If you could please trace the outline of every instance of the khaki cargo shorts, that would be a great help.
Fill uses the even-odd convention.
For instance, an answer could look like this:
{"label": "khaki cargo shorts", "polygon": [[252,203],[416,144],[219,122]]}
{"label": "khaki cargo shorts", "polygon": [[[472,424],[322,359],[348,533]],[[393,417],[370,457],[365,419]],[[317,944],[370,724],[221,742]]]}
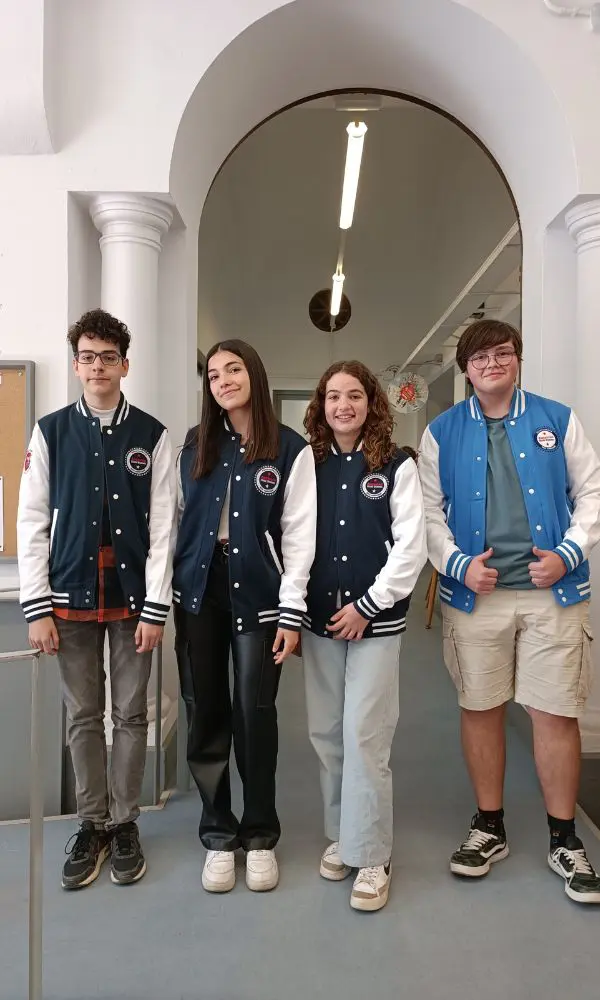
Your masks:
{"label": "khaki cargo shorts", "polygon": [[474,610],[470,615],[442,603],[444,660],[458,692],[461,707],[477,711],[494,708],[513,698],[517,703],[555,715],[577,718],[582,714],[591,684],[592,669],[591,650],[592,633],[589,622],[589,601],[566,607],[558,606],[552,590],[515,590],[498,588],[489,595],[477,596]]}

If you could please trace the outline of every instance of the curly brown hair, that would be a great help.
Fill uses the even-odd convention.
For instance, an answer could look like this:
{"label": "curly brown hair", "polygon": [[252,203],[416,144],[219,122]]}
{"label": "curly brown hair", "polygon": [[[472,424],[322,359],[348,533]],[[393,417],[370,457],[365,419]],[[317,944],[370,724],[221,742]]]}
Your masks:
{"label": "curly brown hair", "polygon": [[67,339],[71,346],[74,355],[77,355],[79,339],[83,336],[93,339],[97,338],[117,346],[122,357],[126,358],[131,338],[130,333],[126,325],[106,311],[98,308],[84,313],[77,322],[70,327],[67,335]]}
{"label": "curly brown hair", "polygon": [[367,395],[368,409],[366,420],[361,433],[363,454],[370,472],[380,468],[393,457],[398,448],[392,439],[393,420],[387,398],[375,375],[361,361],[338,361],[331,365],[321,378],[306,412],[304,423],[313,450],[316,464],[322,463],[327,458],[333,438],[333,433],[325,418],[325,397],[329,380],[338,373],[346,373],[357,379],[361,384]]}

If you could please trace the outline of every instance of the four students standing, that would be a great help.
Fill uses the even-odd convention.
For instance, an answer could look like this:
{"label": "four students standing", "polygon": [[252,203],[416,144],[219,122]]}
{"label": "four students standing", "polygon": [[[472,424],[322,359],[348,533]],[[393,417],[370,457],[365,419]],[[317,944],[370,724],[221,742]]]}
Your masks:
{"label": "four students standing", "polygon": [[[468,838],[450,860],[454,874],[479,875],[508,853],[501,801],[503,768],[502,705],[514,692],[535,720],[536,758],[548,809],[551,868],[564,878],[567,894],[581,902],[600,902],[600,883],[574,830],[579,744],[577,722],[590,684],[587,554],[600,536],[600,464],[571,411],[515,388],[521,349],[519,334],[504,325],[464,333],[458,351],[476,395],[435,421],[422,441],[418,465],[394,444],[388,402],[375,376],[361,362],[338,362],[322,376],[304,421],[310,442],[275,420],[264,364],[251,346],[235,339],[213,346],[206,361],[201,421],[188,435],[174,472],[167,431],[156,419],[129,405],[119,389],[128,367],[129,332],[118,320],[98,309],[84,316],[68,333],[84,392],[78,402],[39,421],[27,452],[19,502],[18,531],[21,601],[34,647],[59,657],[81,824],[63,871],[65,889],[92,883],[110,852],[113,882],[136,882],[147,870],[135,823],[144,768],[151,650],[159,643],[173,596],[178,667],[188,723],[188,763],[201,797],[200,839],[208,851],[201,880],[206,891],[227,892],[235,883],[235,850],[246,851],[246,885],[255,892],[275,889],[279,876],[274,849],[281,831],[274,798],[278,743],[276,700],[282,662],[302,645],[310,739],[319,759],[328,845],[320,860],[320,874],[335,882],[358,870],[349,900],[355,910],[378,910],[387,902],[391,877],[392,785],[389,756],[398,718],[399,652],[411,594],[426,559],[425,517],[431,558],[441,575],[445,656],[463,707],[463,743],[479,804]],[[104,733],[104,637],[109,636],[114,737],[109,771]],[[229,768],[232,743],[244,790],[241,819],[232,813]],[[516,666],[500,651],[516,640]],[[487,649],[479,642],[493,624]]]}

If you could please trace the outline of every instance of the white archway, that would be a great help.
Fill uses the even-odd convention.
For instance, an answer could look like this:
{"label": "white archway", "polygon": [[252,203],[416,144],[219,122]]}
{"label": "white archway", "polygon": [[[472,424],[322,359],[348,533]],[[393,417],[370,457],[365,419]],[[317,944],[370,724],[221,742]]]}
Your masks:
{"label": "white archway", "polygon": [[[556,368],[562,370],[562,397],[572,398],[576,382],[566,374],[556,317],[568,314],[574,304],[574,282],[564,281],[571,245],[548,227],[578,194],[578,175],[573,136],[553,89],[519,44],[485,16],[454,0],[374,0],[366,6],[361,0],[294,0],[261,17],[229,43],[198,82],[185,108],[173,147],[169,188],[189,233],[189,281],[195,281],[195,241],[203,204],[215,174],[232,149],[266,118],[289,105],[316,94],[343,89],[373,89],[399,93],[425,102],[456,118],[488,149],[504,174],[514,196],[522,226],[524,251],[523,329],[528,343],[524,377],[531,389],[554,392]],[[544,308],[544,288],[552,289],[553,311]],[[188,303],[195,310],[195,290],[188,289]],[[556,241],[551,255],[545,254],[547,239]],[[190,335],[195,321],[188,315]],[[546,323],[542,344],[542,316]]]}

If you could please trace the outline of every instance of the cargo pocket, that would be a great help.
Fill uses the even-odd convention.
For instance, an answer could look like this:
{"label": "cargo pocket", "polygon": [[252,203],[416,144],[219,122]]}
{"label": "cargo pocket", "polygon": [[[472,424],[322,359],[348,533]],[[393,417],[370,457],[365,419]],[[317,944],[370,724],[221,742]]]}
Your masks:
{"label": "cargo pocket", "polygon": [[449,620],[443,619],[443,651],[444,661],[454,684],[458,692],[463,692],[463,683],[461,674],[458,654],[456,644],[454,626]]}
{"label": "cargo pocket", "polygon": [[583,703],[585,702],[590,692],[592,677],[592,651],[593,633],[589,623],[582,625],[582,648],[581,667],[578,686],[577,697],[578,702]]}

